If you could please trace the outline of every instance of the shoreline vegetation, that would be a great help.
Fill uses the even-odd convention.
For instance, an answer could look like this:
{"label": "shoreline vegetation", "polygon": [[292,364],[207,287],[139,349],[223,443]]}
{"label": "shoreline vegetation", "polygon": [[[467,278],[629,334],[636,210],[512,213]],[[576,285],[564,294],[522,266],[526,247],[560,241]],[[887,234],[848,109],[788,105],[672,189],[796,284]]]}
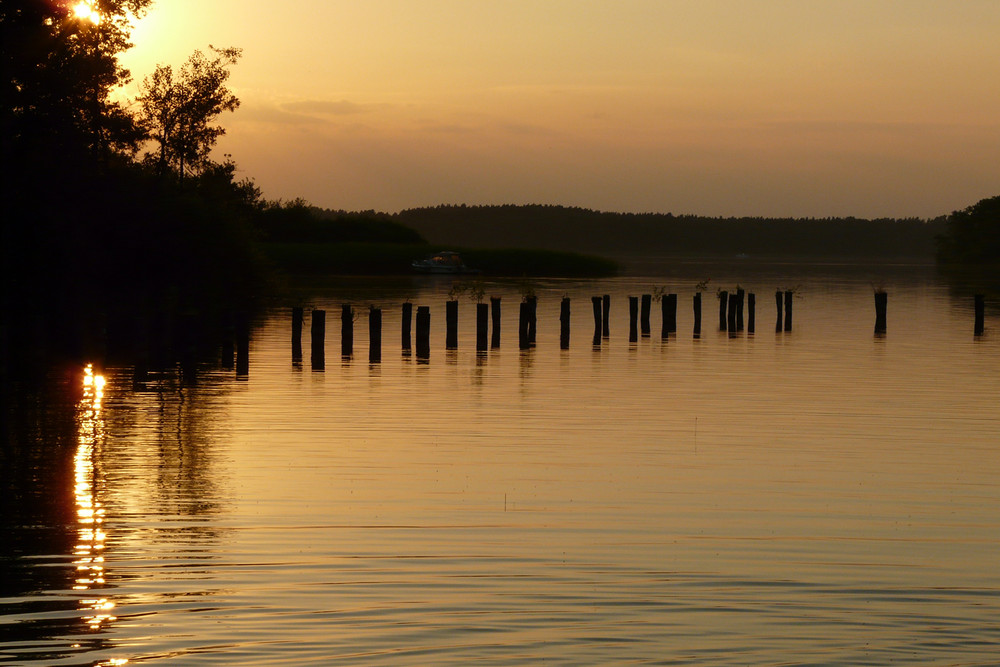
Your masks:
{"label": "shoreline vegetation", "polygon": [[939,237],[947,231],[947,217],[932,220],[831,218],[824,219],[718,218],[690,215],[613,213],[571,207],[536,205],[474,206],[459,205],[412,209],[393,214],[323,210],[300,201],[270,206],[259,229],[262,251],[281,269],[292,273],[348,275],[411,274],[410,261],[444,248],[461,252],[468,265],[494,276],[603,277],[618,271],[616,259],[642,254],[691,259],[747,259],[808,262],[819,261],[879,262],[892,261],[934,262]]}

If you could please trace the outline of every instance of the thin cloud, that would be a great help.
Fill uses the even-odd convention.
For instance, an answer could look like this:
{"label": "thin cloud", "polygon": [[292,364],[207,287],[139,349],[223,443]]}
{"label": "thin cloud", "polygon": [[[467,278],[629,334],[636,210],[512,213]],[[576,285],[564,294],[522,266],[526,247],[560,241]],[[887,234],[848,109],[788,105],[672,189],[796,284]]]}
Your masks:
{"label": "thin cloud", "polygon": [[304,100],[282,104],[282,109],[294,113],[340,116],[362,114],[374,111],[385,105],[361,104],[345,100],[337,101],[313,100]]}

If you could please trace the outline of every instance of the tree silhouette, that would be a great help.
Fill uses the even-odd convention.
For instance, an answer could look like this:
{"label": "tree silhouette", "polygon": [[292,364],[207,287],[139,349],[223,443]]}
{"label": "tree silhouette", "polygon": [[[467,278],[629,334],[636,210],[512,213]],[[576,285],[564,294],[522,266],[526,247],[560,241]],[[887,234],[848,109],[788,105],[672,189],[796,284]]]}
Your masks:
{"label": "tree silhouette", "polygon": [[938,239],[939,245],[939,259],[946,263],[993,264],[1000,264],[1000,196],[981,200],[974,205],[960,211],[955,211],[946,218],[947,233]]}
{"label": "tree silhouette", "polygon": [[241,101],[225,86],[230,74],[229,67],[235,64],[241,55],[241,48],[217,48],[209,46],[216,56],[210,59],[196,50],[176,74],[170,65],[158,65],[152,74],[144,79],[139,99],[141,119],[151,138],[159,144],[158,151],[146,155],[146,160],[157,165],[161,172],[172,171],[181,179],[186,171],[199,172],[209,164],[209,155],[218,138],[225,133],[224,127],[211,125],[222,112],[236,110]]}
{"label": "tree silhouette", "polygon": [[64,164],[76,166],[94,158],[106,159],[109,153],[135,150],[142,136],[126,109],[119,103],[110,99],[110,91],[130,80],[130,73],[119,65],[117,56],[129,47],[129,15],[140,15],[153,0],[101,0],[100,4],[81,2],[79,6],[88,8],[86,12],[77,11],[67,2],[39,2],[31,0],[5,0],[0,5],[0,93],[0,144],[7,168],[22,173],[34,166],[47,169],[55,156]]}

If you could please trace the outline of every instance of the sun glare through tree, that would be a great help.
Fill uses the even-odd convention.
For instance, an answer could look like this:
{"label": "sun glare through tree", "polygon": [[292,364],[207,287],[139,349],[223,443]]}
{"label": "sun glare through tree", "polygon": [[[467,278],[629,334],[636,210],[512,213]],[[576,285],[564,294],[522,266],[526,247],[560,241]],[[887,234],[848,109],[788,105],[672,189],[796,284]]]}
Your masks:
{"label": "sun glare through tree", "polygon": [[99,24],[101,20],[100,14],[91,1],[83,0],[76,4],[73,9],[74,14],[78,19],[87,20],[95,24]]}

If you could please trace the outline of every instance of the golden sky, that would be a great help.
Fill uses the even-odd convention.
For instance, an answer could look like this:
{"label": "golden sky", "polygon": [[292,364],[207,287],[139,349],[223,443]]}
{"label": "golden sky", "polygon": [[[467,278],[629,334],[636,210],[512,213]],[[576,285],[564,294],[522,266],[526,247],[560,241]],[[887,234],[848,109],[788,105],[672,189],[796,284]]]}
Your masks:
{"label": "golden sky", "polygon": [[445,203],[490,204],[548,203],[621,211],[646,211],[719,215],[934,217],[1000,192],[1000,0],[603,0],[160,0],[132,33],[136,46],[123,59],[136,79],[125,92],[136,95],[139,81],[158,63],[180,64],[195,50],[211,44],[245,49],[230,81],[243,106],[222,119],[228,133],[219,144],[271,199],[302,197],[325,208],[392,210]]}

